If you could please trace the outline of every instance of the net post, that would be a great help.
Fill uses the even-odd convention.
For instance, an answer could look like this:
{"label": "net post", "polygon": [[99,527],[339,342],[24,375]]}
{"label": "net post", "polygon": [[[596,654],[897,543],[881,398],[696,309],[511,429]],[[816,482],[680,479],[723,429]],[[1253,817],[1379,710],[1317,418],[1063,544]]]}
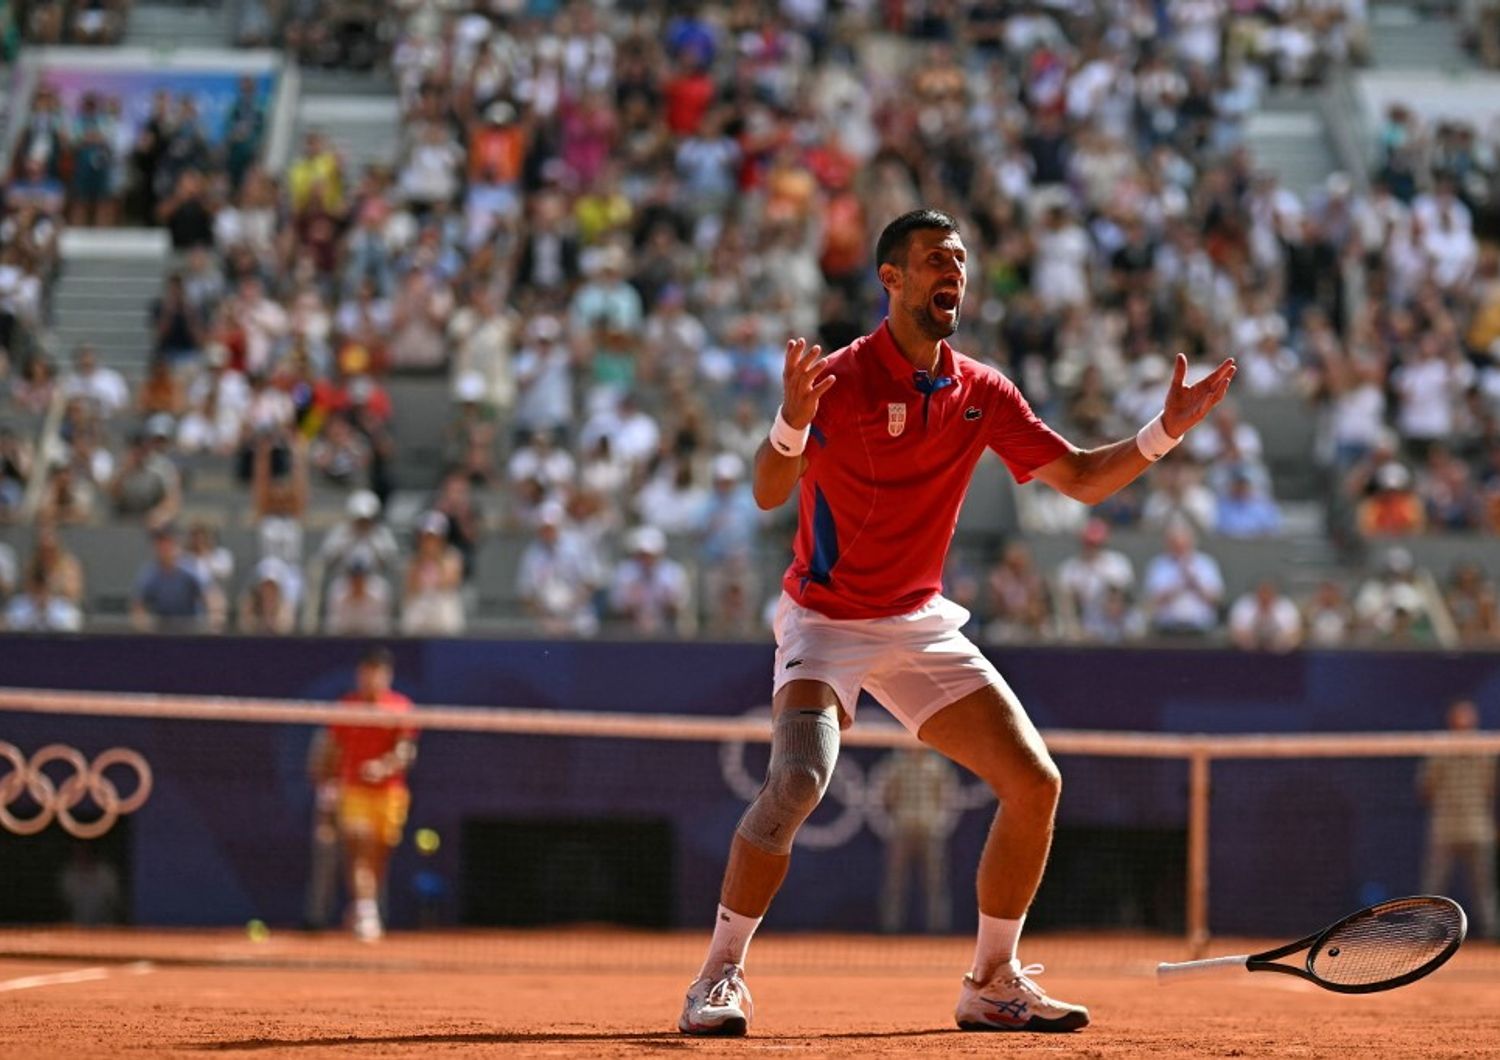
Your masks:
{"label": "net post", "polygon": [[1190,953],[1195,957],[1203,957],[1209,940],[1208,921],[1208,837],[1210,814],[1210,752],[1199,745],[1191,753],[1189,759],[1189,800],[1187,878],[1187,932]]}

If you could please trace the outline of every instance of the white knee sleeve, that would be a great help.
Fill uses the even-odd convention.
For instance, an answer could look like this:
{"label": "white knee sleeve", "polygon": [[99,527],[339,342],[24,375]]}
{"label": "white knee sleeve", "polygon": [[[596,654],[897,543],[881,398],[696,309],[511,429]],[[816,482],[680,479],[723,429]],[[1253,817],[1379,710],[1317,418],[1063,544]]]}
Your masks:
{"label": "white knee sleeve", "polygon": [[740,820],[737,833],[758,848],[772,854],[790,854],[796,831],[818,805],[830,782],[839,750],[839,727],[836,709],[792,709],[783,712],[774,723],[771,756],[766,780],[757,796]]}

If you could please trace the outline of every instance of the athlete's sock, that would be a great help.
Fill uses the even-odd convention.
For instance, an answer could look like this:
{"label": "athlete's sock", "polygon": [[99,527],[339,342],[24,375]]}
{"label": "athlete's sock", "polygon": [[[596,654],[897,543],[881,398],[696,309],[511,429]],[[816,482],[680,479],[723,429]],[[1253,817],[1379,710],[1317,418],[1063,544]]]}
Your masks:
{"label": "athlete's sock", "polygon": [[980,913],[977,943],[971,975],[976,983],[987,983],[1002,967],[1015,961],[1018,940],[1025,920],[1025,915],[1015,919],[993,917]]}
{"label": "athlete's sock", "polygon": [[750,940],[763,918],[739,915],[720,904],[717,909],[714,931],[710,947],[699,977],[719,977],[725,964],[743,965]]}

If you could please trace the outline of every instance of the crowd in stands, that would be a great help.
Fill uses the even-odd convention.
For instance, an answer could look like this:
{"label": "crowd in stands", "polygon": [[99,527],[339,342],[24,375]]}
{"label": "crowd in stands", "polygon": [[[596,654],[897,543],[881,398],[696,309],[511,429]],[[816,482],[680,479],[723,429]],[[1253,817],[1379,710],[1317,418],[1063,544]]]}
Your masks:
{"label": "crowd in stands", "polygon": [[13,60],[22,42],[38,45],[112,45],[120,42],[129,16],[132,0],[6,0],[0,7],[0,59]]}
{"label": "crowd in stands", "polygon": [[[1465,567],[1444,588],[1378,539],[1434,531],[1500,531],[1500,262],[1500,167],[1493,132],[1391,110],[1369,182],[1338,174],[1304,197],[1252,165],[1243,127],[1267,92],[1310,84],[1365,52],[1364,5],[1354,0],[1268,5],[1211,0],[1002,3],[470,3],[457,0],[251,0],[238,8],[241,43],[278,46],[312,65],[389,68],[403,115],[394,165],[349,166],[329,132],[310,129],[282,173],[262,168],[267,103],[248,80],[221,131],[204,129],[190,97],[159,96],[147,125],[126,135],[101,95],[70,116],[45,90],[35,98],[7,184],[0,268],[0,343],[8,352],[7,403],[38,413],[61,395],[61,446],[28,453],[25,438],[0,438],[0,516],[21,517],[28,480],[43,480],[28,516],[46,524],[135,519],[153,539],[131,610],[136,623],[273,631],[460,633],[474,612],[476,557],[490,534],[524,537],[512,595],[537,630],[588,636],[604,628],[758,636],[785,544],[789,511],[762,516],[749,496],[746,471],[778,401],[783,342],[803,334],[835,349],[879,323],[884,304],[871,259],[875,233],[896,213],[926,203],[960,218],[973,263],[958,347],[999,364],[1045,418],[1083,447],[1126,436],[1159,410],[1171,354],[1187,352],[1192,380],[1233,354],[1243,402],[1285,401],[1319,420],[1317,456],[1333,499],[1317,517],[1341,548],[1373,547],[1371,581],[1261,588],[1229,600],[1212,542],[1286,535],[1290,519],[1258,430],[1231,400],[1147,477],[1093,511],[1033,486],[1018,495],[1024,531],[1080,536],[1078,557],[1041,571],[1018,540],[994,556],[959,555],[948,587],[988,638],[1228,637],[1244,646],[1500,638],[1486,573]],[[128,381],[81,348],[64,374],[36,341],[63,224],[159,224],[169,231],[175,261],[146,317],[153,361],[145,378]],[[452,392],[442,476],[410,524],[392,533],[393,378],[444,379]],[[181,525],[192,492],[179,467],[200,458],[225,461],[251,498],[258,554],[221,557],[208,527]],[[347,491],[347,518],[314,550],[303,545],[310,491]],[[1159,533],[1163,551],[1140,571],[1104,546],[1111,531]]]}

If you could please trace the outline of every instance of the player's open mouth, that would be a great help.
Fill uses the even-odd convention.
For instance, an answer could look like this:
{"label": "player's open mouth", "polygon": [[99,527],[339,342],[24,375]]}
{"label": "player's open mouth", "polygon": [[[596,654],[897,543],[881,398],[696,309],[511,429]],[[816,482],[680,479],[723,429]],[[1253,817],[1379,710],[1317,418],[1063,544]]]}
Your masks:
{"label": "player's open mouth", "polygon": [[934,293],[932,303],[938,309],[950,313],[957,310],[959,303],[959,293],[955,290],[947,290]]}

